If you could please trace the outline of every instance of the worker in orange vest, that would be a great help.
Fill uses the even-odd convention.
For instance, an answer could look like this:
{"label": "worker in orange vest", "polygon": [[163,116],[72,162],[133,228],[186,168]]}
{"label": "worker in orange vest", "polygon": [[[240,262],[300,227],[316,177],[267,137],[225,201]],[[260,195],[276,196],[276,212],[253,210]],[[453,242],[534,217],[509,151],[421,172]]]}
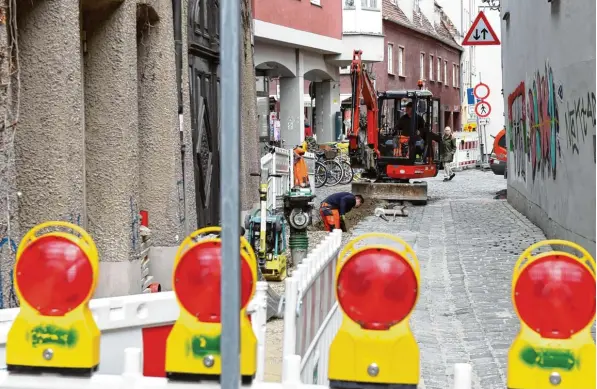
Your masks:
{"label": "worker in orange vest", "polygon": [[295,147],[293,151],[293,163],[294,187],[301,187],[305,188],[310,186],[308,172],[308,168],[303,156],[305,153],[305,149],[301,147]]}

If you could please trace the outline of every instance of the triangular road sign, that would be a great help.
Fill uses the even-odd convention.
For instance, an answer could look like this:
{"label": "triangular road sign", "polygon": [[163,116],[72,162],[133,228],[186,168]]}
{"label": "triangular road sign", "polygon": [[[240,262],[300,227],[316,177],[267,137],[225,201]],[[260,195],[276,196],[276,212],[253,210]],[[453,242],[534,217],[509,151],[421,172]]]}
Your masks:
{"label": "triangular road sign", "polygon": [[471,26],[464,39],[462,43],[463,46],[468,45],[500,45],[500,41],[490,24],[485,15],[483,11],[480,11],[477,17]]}

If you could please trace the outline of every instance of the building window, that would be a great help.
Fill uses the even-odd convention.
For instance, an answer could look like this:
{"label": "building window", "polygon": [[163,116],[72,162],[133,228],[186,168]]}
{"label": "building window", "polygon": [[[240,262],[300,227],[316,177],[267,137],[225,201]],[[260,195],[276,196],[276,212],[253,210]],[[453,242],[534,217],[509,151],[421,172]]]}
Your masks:
{"label": "building window", "polygon": [[435,56],[431,55],[429,57],[429,79],[430,81],[434,81],[433,69],[434,61],[434,57]]}
{"label": "building window", "polygon": [[389,74],[394,74],[393,52],[393,44],[388,43],[387,48],[387,69]]}
{"label": "building window", "polygon": [[424,69],[425,61],[425,53],[420,53],[420,79],[423,80],[425,79],[425,73]]}
{"label": "building window", "polygon": [[344,0],[344,8],[347,9],[354,9],[355,7],[355,0]]}
{"label": "building window", "polygon": [[376,9],[378,8],[377,5],[378,0],[361,0],[361,7],[363,8]]}
{"label": "building window", "polygon": [[437,80],[440,84],[442,82],[441,71],[441,66],[442,60],[439,56],[437,59],[437,66],[436,70]]}
{"label": "building window", "polygon": [[350,74],[350,64],[349,66],[341,67],[340,66],[339,73],[342,74]]}
{"label": "building window", "polygon": [[454,87],[459,88],[460,86],[460,66],[458,65],[456,65],[456,79]]}
{"label": "building window", "polygon": [[448,84],[448,80],[447,67],[448,61],[446,60],[444,60],[444,66],[443,71],[444,83],[446,86],[447,88]]}
{"label": "building window", "polygon": [[404,77],[405,77],[404,68],[404,60],[405,48],[403,47],[399,47],[398,50],[398,75]]}

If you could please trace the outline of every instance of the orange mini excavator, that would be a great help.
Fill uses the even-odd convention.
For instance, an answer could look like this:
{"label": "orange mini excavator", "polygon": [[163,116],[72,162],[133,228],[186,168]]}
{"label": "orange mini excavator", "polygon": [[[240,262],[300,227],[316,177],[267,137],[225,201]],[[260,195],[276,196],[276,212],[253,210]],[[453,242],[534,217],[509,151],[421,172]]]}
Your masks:
{"label": "orange mini excavator", "polygon": [[[420,81],[417,90],[405,90],[376,92],[371,79],[361,60],[362,51],[354,50],[351,68],[352,96],[352,125],[348,132],[350,157],[353,167],[363,168],[362,181],[352,183],[352,192],[370,198],[410,201],[416,204],[427,204],[427,182],[415,180],[437,176],[439,168],[440,119],[439,114],[440,101],[428,90],[423,89],[423,85]],[[366,126],[361,117],[364,112],[366,116]]]}

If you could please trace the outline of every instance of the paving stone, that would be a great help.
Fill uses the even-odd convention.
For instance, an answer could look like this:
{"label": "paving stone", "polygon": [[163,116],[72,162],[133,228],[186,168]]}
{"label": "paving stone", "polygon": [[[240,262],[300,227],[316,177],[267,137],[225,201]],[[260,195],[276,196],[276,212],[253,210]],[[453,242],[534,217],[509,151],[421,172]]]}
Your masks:
{"label": "paving stone", "polygon": [[365,218],[351,230],[354,236],[367,232],[387,232],[401,237],[414,247],[421,265],[421,295],[410,323],[420,345],[422,376],[426,389],[445,389],[453,386],[453,364],[465,362],[473,365],[473,389],[505,389],[507,351],[518,329],[519,324],[510,300],[511,276],[513,267],[518,257],[528,246],[545,238],[541,231],[503,200],[494,200],[495,193],[506,188],[506,181],[501,177],[488,172],[472,170],[458,173],[453,181],[442,183],[442,176],[429,180],[429,203],[425,206],[409,206],[409,217],[385,222],[373,215]]}

